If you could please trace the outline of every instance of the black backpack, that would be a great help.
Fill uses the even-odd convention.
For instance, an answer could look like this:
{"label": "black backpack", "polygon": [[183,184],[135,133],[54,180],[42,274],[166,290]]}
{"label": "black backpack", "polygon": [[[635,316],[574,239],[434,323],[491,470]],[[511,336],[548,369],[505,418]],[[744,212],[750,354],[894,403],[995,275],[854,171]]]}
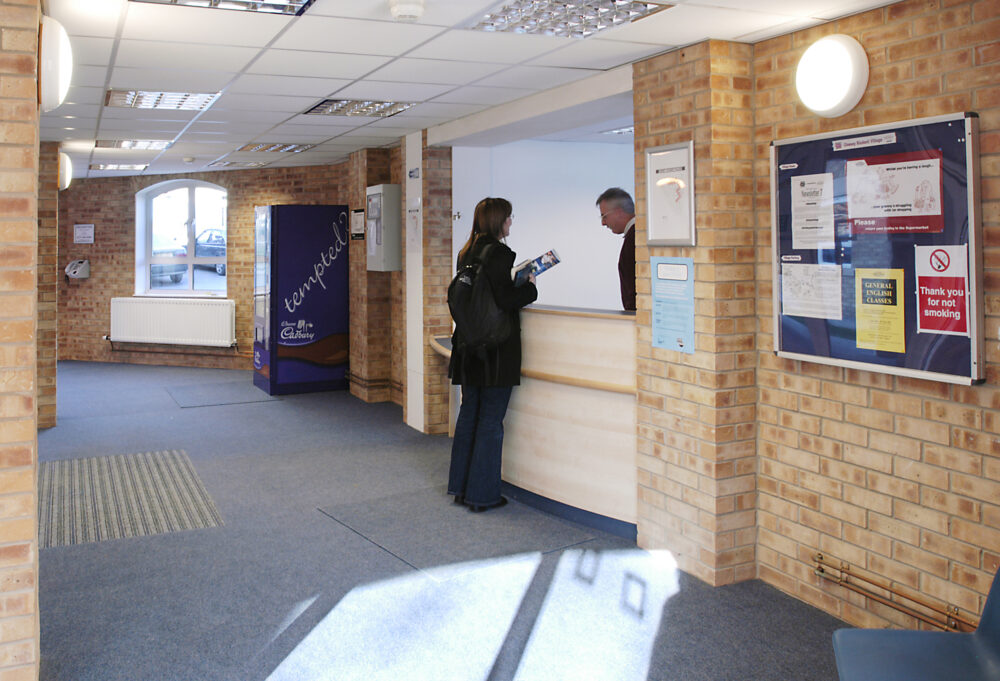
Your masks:
{"label": "black backpack", "polygon": [[497,306],[489,279],[483,270],[487,256],[494,244],[489,244],[478,257],[460,268],[448,288],[447,298],[450,311],[456,325],[456,338],[459,343],[482,357],[486,350],[493,350],[510,336],[512,327],[509,314]]}

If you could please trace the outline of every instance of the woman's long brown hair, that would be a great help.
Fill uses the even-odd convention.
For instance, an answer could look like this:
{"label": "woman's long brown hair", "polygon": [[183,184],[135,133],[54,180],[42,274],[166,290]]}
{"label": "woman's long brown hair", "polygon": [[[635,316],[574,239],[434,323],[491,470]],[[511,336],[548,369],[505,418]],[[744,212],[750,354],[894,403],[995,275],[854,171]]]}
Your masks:
{"label": "woman's long brown hair", "polygon": [[475,208],[472,230],[468,239],[458,254],[457,262],[462,263],[480,236],[487,235],[499,241],[504,236],[503,229],[505,221],[512,213],[512,204],[504,198],[488,197],[480,201]]}

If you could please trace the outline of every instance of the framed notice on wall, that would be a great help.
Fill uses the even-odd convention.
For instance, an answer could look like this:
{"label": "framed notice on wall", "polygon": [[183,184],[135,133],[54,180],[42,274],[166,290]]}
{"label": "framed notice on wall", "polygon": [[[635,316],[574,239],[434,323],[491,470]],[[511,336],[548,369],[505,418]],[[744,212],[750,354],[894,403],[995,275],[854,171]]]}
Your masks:
{"label": "framed notice on wall", "polygon": [[983,334],[982,251],[979,190],[978,117],[972,113],[956,114],[772,142],[771,157],[774,340],[776,353],[783,357],[961,384],[977,383],[984,379]]}
{"label": "framed notice on wall", "polygon": [[693,142],[687,142],[647,149],[646,153],[647,195],[647,222],[648,228],[647,241],[649,245],[676,246],[695,246]]}

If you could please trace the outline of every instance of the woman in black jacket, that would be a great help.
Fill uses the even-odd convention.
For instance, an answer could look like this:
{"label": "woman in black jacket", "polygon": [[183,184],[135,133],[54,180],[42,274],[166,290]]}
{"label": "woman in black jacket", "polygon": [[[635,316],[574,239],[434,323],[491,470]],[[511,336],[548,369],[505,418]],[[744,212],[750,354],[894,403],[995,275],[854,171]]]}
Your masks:
{"label": "woman in black jacket", "polygon": [[507,199],[487,197],[476,205],[471,235],[458,254],[458,268],[484,258],[482,273],[488,277],[496,304],[510,315],[511,333],[494,351],[478,352],[464,347],[457,333],[453,336],[449,374],[454,384],[462,386],[462,401],[455,429],[449,476],[448,493],[475,513],[505,505],[507,500],[500,495],[503,422],[513,386],[520,384],[521,349],[519,309],[538,298],[533,276],[519,287],[513,284],[511,273],[516,254],[501,241],[509,235],[512,219],[512,205]]}

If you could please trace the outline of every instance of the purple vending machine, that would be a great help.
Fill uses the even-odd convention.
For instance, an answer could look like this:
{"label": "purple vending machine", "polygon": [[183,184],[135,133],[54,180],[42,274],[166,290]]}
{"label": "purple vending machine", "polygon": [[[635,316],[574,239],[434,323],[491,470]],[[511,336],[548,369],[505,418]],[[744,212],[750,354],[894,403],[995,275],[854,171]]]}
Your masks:
{"label": "purple vending machine", "polygon": [[281,205],[255,207],[254,335],[254,384],[272,395],[342,389],[346,388],[349,351],[348,280],[349,207],[341,205]]}

